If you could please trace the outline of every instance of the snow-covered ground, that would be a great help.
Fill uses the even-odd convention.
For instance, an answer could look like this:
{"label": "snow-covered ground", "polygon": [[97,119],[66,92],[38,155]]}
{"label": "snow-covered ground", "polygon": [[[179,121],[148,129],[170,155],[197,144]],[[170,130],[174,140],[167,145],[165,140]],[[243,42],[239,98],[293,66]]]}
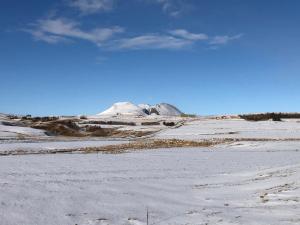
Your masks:
{"label": "snow-covered ground", "polygon": [[7,138],[16,138],[21,137],[19,138],[26,137],[45,137],[45,131],[31,128],[27,127],[12,126],[8,126],[2,125],[0,122],[0,138],[4,139]]}
{"label": "snow-covered ground", "polygon": [[[64,225],[146,225],[147,208],[149,212],[149,224],[178,225],[190,224],[195,225],[292,225],[300,224],[300,139],[300,124],[298,120],[252,122],[234,119],[219,120],[209,119],[203,119],[187,122],[179,128],[156,126],[150,129],[161,130],[149,138],[173,138],[195,140],[219,138],[235,138],[241,140],[222,144],[208,148],[182,148],[147,150],[134,150],[121,154],[48,154],[0,156],[0,225],[30,225],[34,224],[53,225],[59,224]],[[99,139],[85,139],[47,138],[39,134],[40,130],[26,130],[25,134],[36,138],[23,140],[10,139],[0,141],[0,152],[22,151],[31,153],[46,152],[53,149],[68,149],[120,144],[127,140]],[[1,129],[14,129],[19,134],[23,127],[6,126]],[[132,129],[143,129],[142,125],[137,125]],[[129,125],[119,129],[131,129]],[[248,139],[261,139],[261,141],[247,140]],[[141,118],[136,118],[136,122],[141,122]]]}
{"label": "snow-covered ground", "polygon": [[298,150],[299,142],[272,143],[262,147],[250,145],[241,146],[204,148],[138,151],[122,154],[71,154],[12,156],[0,157],[0,220],[3,225],[25,225],[40,224],[47,225],[62,224],[71,225],[114,224],[146,224],[146,212],[148,207],[149,215],[149,224],[209,224],[280,225],[299,224],[300,198],[300,154]]}
{"label": "snow-covered ground", "polygon": [[57,150],[74,149],[90,147],[95,147],[111,145],[116,145],[126,143],[128,143],[128,141],[122,140],[107,140],[104,139],[100,140],[74,140],[66,141],[68,140],[62,141],[51,141],[47,140],[43,141],[34,141],[28,142],[30,141],[24,142],[20,141],[16,142],[0,142],[0,153],[8,152],[12,153],[16,152],[31,153],[42,153],[47,152],[50,150]]}
{"label": "snow-covered ground", "polygon": [[267,121],[251,122],[240,119],[228,119],[224,120],[208,119],[203,119],[190,122],[188,122],[183,126],[177,129],[170,129],[163,131],[156,135],[157,138],[175,138],[193,140],[207,139],[218,138],[241,138],[274,139],[287,139],[300,138],[300,120],[292,119],[281,122]]}

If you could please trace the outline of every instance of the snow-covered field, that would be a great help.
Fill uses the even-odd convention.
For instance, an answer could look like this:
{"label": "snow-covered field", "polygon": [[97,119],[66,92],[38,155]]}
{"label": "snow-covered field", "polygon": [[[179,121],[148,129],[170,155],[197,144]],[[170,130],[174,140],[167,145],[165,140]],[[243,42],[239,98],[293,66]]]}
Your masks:
{"label": "snow-covered field", "polygon": [[9,126],[2,125],[0,122],[0,139],[10,138],[27,137],[25,136],[36,137],[45,137],[45,131],[40,130],[27,127]]}
{"label": "snow-covered field", "polygon": [[189,122],[188,122],[183,126],[177,129],[170,129],[159,133],[156,137],[159,138],[175,138],[192,140],[196,140],[218,138],[245,138],[268,139],[291,139],[300,138],[300,120],[294,119],[285,120],[282,122],[267,121],[251,122],[239,119],[229,119],[223,120],[205,119]]}
{"label": "snow-covered field", "polygon": [[[224,138],[235,138],[240,140],[207,148],[180,148],[149,150],[135,150],[120,154],[76,154],[44,154],[0,156],[0,224],[7,225],[76,225],[99,225],[103,224],[118,225],[139,225],[146,224],[147,208],[149,213],[149,224],[192,225],[281,225],[300,224],[300,139],[300,123],[296,120],[289,120],[282,122],[265,121],[261,122],[249,122],[231,119],[225,120],[202,119],[189,122],[178,128],[166,128],[149,138],[173,138],[193,140]],[[127,140],[100,139],[88,140],[48,139],[39,135],[38,130],[29,130],[24,133],[37,139],[23,140],[8,139],[0,141],[0,152],[21,151],[36,153],[56,149],[78,148],[120,144]],[[18,127],[6,126],[1,129],[21,129]]]}
{"label": "snow-covered field", "polygon": [[119,144],[128,143],[128,141],[122,140],[86,140],[54,141],[49,141],[45,140],[47,141],[27,142],[18,141],[20,142],[13,141],[15,142],[6,142],[0,143],[0,153],[9,152],[14,153],[12,152],[17,152],[21,151],[24,153],[42,153],[46,152],[50,150],[57,150],[74,149],[90,147],[95,147],[111,145],[115,145]]}
{"label": "snow-covered field", "polygon": [[[149,215],[149,224],[239,224],[250,225],[254,224],[277,225],[299,224],[300,198],[300,153],[296,150],[300,143],[292,142],[279,145],[275,143],[262,147],[249,145],[243,148],[237,147],[224,147],[138,151],[122,154],[71,154],[12,156],[0,157],[0,220],[3,225],[25,225],[38,224],[49,225],[60,224],[64,225],[99,224],[146,224],[146,212],[148,207]],[[288,149],[282,148],[289,145]]]}

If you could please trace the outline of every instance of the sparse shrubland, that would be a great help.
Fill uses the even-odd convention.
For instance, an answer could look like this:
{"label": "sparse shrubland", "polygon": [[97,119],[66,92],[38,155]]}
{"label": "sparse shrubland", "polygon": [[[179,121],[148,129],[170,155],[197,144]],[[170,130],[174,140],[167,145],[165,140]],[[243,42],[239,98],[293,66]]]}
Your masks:
{"label": "sparse shrubland", "polygon": [[300,119],[300,113],[276,113],[272,112],[274,113],[268,113],[252,114],[248,114],[240,115],[239,114],[240,118],[244,119],[248,121],[265,121],[267,120],[280,121],[283,119]]}
{"label": "sparse shrubland", "polygon": [[197,116],[194,114],[188,114],[182,113],[180,116],[184,118],[194,118]]}
{"label": "sparse shrubland", "polygon": [[20,119],[24,121],[28,120],[32,122],[46,122],[59,120],[59,117],[54,116],[38,117],[32,117],[30,115],[24,116]]}
{"label": "sparse shrubland", "polygon": [[152,122],[151,121],[147,122],[142,122],[141,125],[143,126],[147,126],[160,125],[160,122],[154,122],[156,121]]}
{"label": "sparse shrubland", "polygon": [[136,126],[136,123],[132,122],[118,121],[103,121],[91,120],[89,121],[84,121],[79,123],[84,124],[93,124],[108,125],[123,125],[132,126]]}

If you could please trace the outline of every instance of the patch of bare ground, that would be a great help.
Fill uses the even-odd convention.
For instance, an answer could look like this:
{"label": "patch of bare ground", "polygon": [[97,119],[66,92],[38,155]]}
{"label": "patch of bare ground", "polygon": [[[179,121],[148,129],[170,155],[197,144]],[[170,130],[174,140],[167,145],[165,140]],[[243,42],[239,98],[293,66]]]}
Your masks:
{"label": "patch of bare ground", "polygon": [[152,134],[154,132],[148,131],[123,130],[119,130],[115,128],[102,128],[101,126],[91,125],[85,125],[83,128],[77,125],[78,120],[70,120],[58,120],[43,122],[39,121],[31,124],[30,127],[38,129],[42,129],[46,131],[48,135],[56,136],[77,137],[114,137],[118,138],[129,137],[141,137]]}
{"label": "patch of bare ground", "polygon": [[15,151],[1,151],[0,156],[17,155],[43,154],[47,154],[70,153],[97,153],[97,152],[114,154],[123,153],[134,150],[156,149],[167,148],[171,148],[194,147],[210,147],[219,144],[225,143],[225,141],[217,140],[212,140],[190,141],[174,139],[165,139],[167,140],[161,139],[157,140],[145,139],[141,140],[129,142],[130,143],[103,146],[95,147],[75,148],[71,149],[52,149],[34,152],[32,151],[17,150]]}
{"label": "patch of bare ground", "polygon": [[84,152],[85,153],[104,152],[109,153],[120,153],[125,152],[129,150],[137,150],[150,149],[171,148],[192,147],[208,147],[213,146],[219,144],[225,143],[225,141],[219,140],[211,140],[191,141],[175,139],[161,139],[159,140],[144,140],[132,142],[124,144],[116,145],[112,145],[97,147],[92,147],[80,149],[80,151]]}

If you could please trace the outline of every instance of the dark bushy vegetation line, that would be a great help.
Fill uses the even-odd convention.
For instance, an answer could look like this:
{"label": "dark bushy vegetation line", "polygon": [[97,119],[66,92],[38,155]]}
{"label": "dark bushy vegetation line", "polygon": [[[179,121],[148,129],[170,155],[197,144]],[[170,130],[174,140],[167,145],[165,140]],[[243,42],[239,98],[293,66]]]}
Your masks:
{"label": "dark bushy vegetation line", "polygon": [[136,126],[136,123],[132,122],[118,121],[83,121],[85,122],[80,122],[80,124],[93,124],[108,125],[121,125]]}
{"label": "dark bushy vegetation line", "polygon": [[300,113],[276,113],[272,112],[274,113],[269,113],[253,114],[249,114],[239,115],[241,118],[250,121],[263,121],[270,120],[272,119],[274,121],[281,121],[281,119],[299,119],[300,117]]}
{"label": "dark bushy vegetation line", "polygon": [[165,121],[164,120],[163,125],[168,126],[175,126],[175,123],[173,122],[169,122]]}
{"label": "dark bushy vegetation line", "polygon": [[160,125],[160,122],[154,122],[148,121],[150,122],[142,122],[141,125],[144,126],[149,126],[156,125]]}
{"label": "dark bushy vegetation line", "polygon": [[38,117],[32,117],[29,115],[25,116],[24,116],[20,119],[24,121],[25,120],[29,120],[33,122],[46,122],[59,120],[59,117],[54,116]]}
{"label": "dark bushy vegetation line", "polygon": [[194,114],[187,114],[183,113],[179,116],[186,118],[184,117],[189,117],[194,118],[197,116]]}

